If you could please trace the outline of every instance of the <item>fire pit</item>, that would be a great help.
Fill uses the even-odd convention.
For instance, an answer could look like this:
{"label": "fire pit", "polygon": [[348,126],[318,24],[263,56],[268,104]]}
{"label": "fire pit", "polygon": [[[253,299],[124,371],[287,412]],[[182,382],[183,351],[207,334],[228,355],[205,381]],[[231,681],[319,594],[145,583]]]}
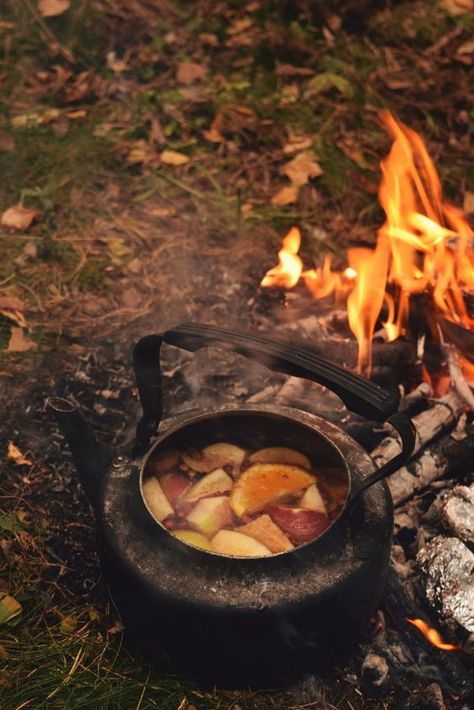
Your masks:
{"label": "fire pit", "polygon": [[[383,389],[310,353],[278,342],[201,326],[186,325],[166,332],[163,336],[147,336],[137,344],[133,358],[144,414],[137,431],[136,453],[115,457],[108,469],[106,455],[91,439],[76,411],[66,400],[49,400],[71,447],[83,484],[97,511],[102,538],[103,561],[115,600],[130,630],[155,658],[164,650],[178,668],[207,682],[236,686],[266,686],[285,685],[314,668],[329,663],[349,649],[367,625],[383,589],[388,563],[392,525],[391,502],[383,479],[399,467],[411,453],[415,436],[409,418],[397,412],[398,400]],[[195,548],[175,538],[151,516],[141,495],[140,480],[148,459],[162,448],[192,445],[196,440],[254,442],[261,446],[295,447],[310,459],[314,467],[331,467],[347,483],[348,498],[341,514],[319,538],[292,551],[266,557],[232,557]],[[285,407],[245,404],[222,406],[203,413],[192,412],[164,421],[150,451],[143,456],[161,420],[161,387],[158,356],[162,340],[192,350],[217,343],[265,363],[272,368],[315,379],[334,389],[352,410],[388,421],[398,430],[403,449],[376,471],[370,457],[346,434],[319,417]]]}

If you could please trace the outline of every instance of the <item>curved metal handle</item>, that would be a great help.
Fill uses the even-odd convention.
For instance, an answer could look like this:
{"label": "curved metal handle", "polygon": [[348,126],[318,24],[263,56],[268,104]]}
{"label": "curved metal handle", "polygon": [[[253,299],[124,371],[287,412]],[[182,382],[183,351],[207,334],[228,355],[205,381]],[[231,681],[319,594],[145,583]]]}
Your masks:
{"label": "curved metal handle", "polygon": [[291,344],[259,336],[244,334],[212,326],[187,323],[167,331],[163,334],[146,336],[136,344],[133,354],[133,361],[137,383],[144,414],[137,433],[140,440],[155,433],[162,414],[159,357],[162,341],[190,351],[195,351],[203,347],[216,346],[236,352],[259,362],[272,370],[317,382],[329,388],[339,396],[350,410],[360,415],[380,421],[385,421],[398,410],[399,399],[378,385],[326,360],[307,347],[296,347]]}

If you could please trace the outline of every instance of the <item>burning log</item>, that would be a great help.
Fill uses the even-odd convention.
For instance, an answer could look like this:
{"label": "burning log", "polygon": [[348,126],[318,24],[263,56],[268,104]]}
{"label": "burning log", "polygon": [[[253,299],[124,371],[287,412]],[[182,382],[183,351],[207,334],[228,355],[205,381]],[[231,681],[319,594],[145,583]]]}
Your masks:
{"label": "burning log", "polygon": [[[413,456],[417,453],[429,442],[434,439],[444,430],[455,424],[465,408],[465,403],[454,390],[438,400],[435,400],[433,406],[412,418],[416,431],[416,442]],[[388,436],[371,452],[375,462],[380,466],[398,454],[401,449],[398,437]]]}
{"label": "burning log", "polygon": [[386,617],[390,622],[390,627],[398,632],[395,638],[383,635],[379,636],[374,645],[375,652],[386,657],[394,668],[406,671],[422,678],[434,679],[449,692],[458,694],[462,698],[470,697],[474,691],[474,680],[471,672],[465,668],[457,653],[441,650],[427,641],[406,619],[411,618],[419,618],[426,615],[419,607],[412,595],[408,594],[395,571],[390,568],[383,601],[383,610]]}
{"label": "burning log", "polygon": [[415,459],[411,460],[407,466],[403,467],[388,479],[388,483],[395,507],[409,499],[417,492],[425,488],[434,481],[444,476],[452,474],[471,460],[474,453],[474,432],[471,428],[464,438],[460,440],[449,435],[443,437]]}

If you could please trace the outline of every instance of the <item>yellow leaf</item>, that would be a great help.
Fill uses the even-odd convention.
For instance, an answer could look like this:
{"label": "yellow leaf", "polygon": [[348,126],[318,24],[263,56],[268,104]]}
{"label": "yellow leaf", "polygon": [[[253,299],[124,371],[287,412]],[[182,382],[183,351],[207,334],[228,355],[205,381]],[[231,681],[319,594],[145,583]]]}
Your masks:
{"label": "yellow leaf", "polygon": [[181,153],[171,150],[164,150],[160,156],[161,162],[165,164],[177,166],[183,165],[189,162],[189,157]]}
{"label": "yellow leaf", "polygon": [[10,440],[7,447],[7,457],[18,465],[32,466],[33,462],[26,458],[17,446]]}
{"label": "yellow leaf", "polygon": [[30,208],[24,208],[21,204],[17,204],[4,211],[0,221],[2,226],[12,229],[22,230],[27,229],[38,214],[37,210]]}
{"label": "yellow leaf", "polygon": [[72,616],[67,616],[63,618],[60,624],[60,632],[65,635],[73,633],[77,629],[78,621],[76,617],[71,615]]}
{"label": "yellow leaf", "polygon": [[290,185],[282,188],[274,195],[271,201],[274,206],[283,206],[294,203],[296,202],[298,195],[298,187],[294,185]]}
{"label": "yellow leaf", "polygon": [[4,624],[17,616],[21,613],[22,609],[22,605],[13,597],[8,595],[4,595],[0,602],[0,625]]}
{"label": "yellow leaf", "polygon": [[315,160],[313,154],[309,152],[305,152],[297,155],[290,161],[288,163],[281,167],[279,172],[287,176],[295,186],[300,187],[308,183],[310,178],[314,178],[322,174],[323,172],[320,166]]}
{"label": "yellow leaf", "polygon": [[70,4],[70,0],[38,0],[38,9],[40,13],[43,17],[49,17],[58,16],[62,14],[69,9]]}

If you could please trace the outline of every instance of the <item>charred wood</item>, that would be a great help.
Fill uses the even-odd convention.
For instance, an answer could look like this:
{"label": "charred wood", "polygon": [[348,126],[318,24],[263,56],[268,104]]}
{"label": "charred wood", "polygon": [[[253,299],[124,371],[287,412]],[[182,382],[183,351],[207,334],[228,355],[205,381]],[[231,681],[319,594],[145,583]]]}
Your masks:
{"label": "charred wood", "polygon": [[394,570],[390,568],[383,600],[383,610],[391,628],[397,631],[397,642],[391,643],[388,637],[380,638],[374,647],[374,651],[386,656],[393,667],[422,678],[436,681],[447,691],[465,700],[474,699],[474,678],[470,670],[466,668],[457,653],[439,650],[428,642],[412,625],[407,622],[407,618],[425,618],[429,624],[430,620],[416,597],[408,594]]}
{"label": "charred wood", "polygon": [[464,438],[460,440],[450,435],[442,437],[419,456],[411,460],[408,465],[400,469],[387,480],[395,506],[399,505],[404,502],[436,480],[444,476],[451,475],[455,473],[471,461],[474,455],[474,431],[470,426]]}
{"label": "charred wood", "polygon": [[[434,401],[433,406],[412,418],[416,431],[416,442],[413,455],[419,452],[426,444],[434,439],[444,430],[454,425],[465,408],[465,403],[456,392],[452,391],[443,397]],[[371,454],[377,464],[381,465],[399,453],[400,449],[399,437],[387,436]]]}

